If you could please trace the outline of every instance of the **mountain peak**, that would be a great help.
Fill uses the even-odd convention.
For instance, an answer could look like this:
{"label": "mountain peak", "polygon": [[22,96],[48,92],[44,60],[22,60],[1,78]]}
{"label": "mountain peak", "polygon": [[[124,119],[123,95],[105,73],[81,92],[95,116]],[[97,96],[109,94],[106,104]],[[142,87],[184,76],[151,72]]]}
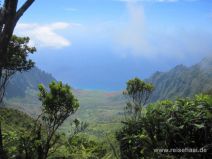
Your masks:
{"label": "mountain peak", "polygon": [[200,69],[207,69],[205,70],[212,69],[212,56],[207,56],[209,57],[206,57],[203,59],[201,61],[198,65],[200,65],[198,66],[202,68]]}
{"label": "mountain peak", "polygon": [[212,79],[211,81],[212,73],[212,58],[205,58],[199,63],[190,67],[186,67],[185,65],[178,65],[174,67],[174,68],[167,72],[161,73],[157,72],[154,74],[148,79],[146,80],[154,84],[155,86],[155,91],[153,92],[151,101],[155,101],[161,99],[173,99],[177,97],[182,97],[191,96],[197,93],[205,92],[206,91],[210,89],[212,89]]}
{"label": "mountain peak", "polygon": [[56,81],[54,77],[50,74],[43,71],[36,67],[35,67],[30,70],[22,73],[16,73],[11,79],[8,84],[6,91],[6,97],[23,97],[26,95],[26,91],[29,90],[37,90],[38,88],[38,86],[41,82],[47,89],[49,84],[49,83],[53,81]]}

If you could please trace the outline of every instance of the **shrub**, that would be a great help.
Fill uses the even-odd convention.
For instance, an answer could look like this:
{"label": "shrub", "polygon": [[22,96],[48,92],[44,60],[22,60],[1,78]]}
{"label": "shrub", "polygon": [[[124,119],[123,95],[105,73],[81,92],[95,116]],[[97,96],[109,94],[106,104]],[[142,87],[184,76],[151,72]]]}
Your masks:
{"label": "shrub", "polygon": [[[157,158],[192,158],[197,159],[205,157],[206,158],[212,158],[212,152],[211,154],[212,144],[212,109],[211,96],[205,95],[198,95],[191,99],[189,98],[179,99],[173,102],[168,100],[163,101],[148,105],[145,109],[142,110],[142,116],[137,120],[130,120],[123,122],[124,126],[121,131],[117,132],[117,138],[120,144],[121,159],[126,159]],[[192,149],[202,150],[201,148],[207,149],[207,153],[203,153],[199,152],[194,153],[188,152]],[[158,149],[166,149],[163,151],[169,150],[170,152],[153,152]],[[171,152],[171,151],[178,151],[182,151],[179,149],[184,149],[185,152],[181,153],[177,152]]]}

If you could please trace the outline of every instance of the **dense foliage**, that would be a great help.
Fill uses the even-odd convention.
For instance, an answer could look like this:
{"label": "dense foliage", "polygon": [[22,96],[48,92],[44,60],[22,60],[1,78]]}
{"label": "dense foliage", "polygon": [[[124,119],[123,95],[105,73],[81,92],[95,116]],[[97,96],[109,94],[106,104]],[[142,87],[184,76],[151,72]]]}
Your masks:
{"label": "dense foliage", "polygon": [[[142,115],[138,121],[125,121],[125,125],[121,131],[117,133],[117,138],[120,144],[121,158],[126,159],[157,158],[162,158],[160,159],[169,158],[193,158],[197,159],[202,158],[212,158],[212,124],[212,97],[207,95],[198,95],[191,99],[187,98],[179,99],[173,102],[168,100],[157,102],[157,103],[148,105],[145,109],[142,110]],[[188,152],[180,153],[180,149],[184,149],[186,148],[191,149],[195,149],[200,150],[202,148],[208,152],[206,153],[194,153]],[[164,150],[169,152],[161,152],[161,150],[157,152],[157,149],[166,149]],[[177,149],[176,152],[172,152],[171,153],[172,149]]]}
{"label": "dense foliage", "polygon": [[[72,93],[70,87],[67,85],[63,85],[61,81],[57,83],[53,81],[53,82],[49,84],[49,92],[47,91],[43,85],[39,85],[39,99],[41,100],[42,104],[42,112],[38,119],[41,123],[39,127],[38,123],[35,123],[38,125],[37,130],[38,128],[36,135],[37,133],[38,138],[41,142],[38,146],[37,150],[39,159],[46,159],[48,156],[51,148],[54,148],[58,141],[60,136],[57,133],[58,128],[63,124],[66,119],[75,113],[79,106],[78,100],[76,99]],[[75,119],[75,123],[78,127],[79,123],[76,119]],[[42,131],[42,126],[44,127],[44,131]]]}
{"label": "dense foliage", "polygon": [[[154,89],[153,85],[145,82],[137,78],[130,80],[127,84],[127,88],[124,94],[128,100],[125,115],[133,118],[125,118],[124,125],[122,129],[117,133],[117,138],[120,144],[120,155],[122,159],[159,158],[163,159],[167,158],[212,158],[212,102],[211,91],[206,95],[200,95],[196,96],[192,99],[188,98],[179,99],[173,102],[168,100],[149,105],[145,108],[146,103]],[[76,119],[71,121],[74,125],[74,129],[68,137],[64,134],[59,129],[70,116],[73,116],[79,107],[78,101],[73,94],[70,87],[59,82],[53,82],[49,84],[49,90],[45,87],[48,80],[43,81],[45,86],[39,85],[39,99],[42,104],[41,113],[37,119],[31,117],[16,110],[0,108],[0,159],[6,159],[10,158],[25,159],[67,158],[81,159],[118,158],[117,151],[114,145],[113,137],[109,138],[107,136],[108,143],[90,139],[88,136],[76,135],[85,129],[88,125],[80,122]],[[36,48],[28,46],[29,38],[21,38],[13,35],[14,29],[18,21],[35,0],[26,0],[20,5],[18,0],[4,0],[0,2],[0,104],[1,106],[7,83],[11,76],[18,72],[29,70],[34,66],[34,62],[28,59],[28,55],[35,52]],[[211,61],[206,59],[203,63],[192,67],[191,71],[183,66],[179,66],[165,75],[160,73],[155,74],[151,82],[157,83],[156,91],[152,99],[172,98],[175,96],[185,96],[211,89]],[[21,95],[25,96],[25,88],[23,82],[12,96],[20,95],[20,87],[22,87]],[[105,118],[109,118],[104,111],[99,110],[103,112],[99,122],[105,121]],[[105,128],[111,130],[110,126],[115,124],[113,123]],[[107,152],[110,147],[113,154]],[[36,78],[35,80],[32,85],[37,85]],[[98,136],[105,134],[97,132]],[[191,148],[196,153],[191,153]],[[118,96],[113,99],[120,99]],[[205,67],[205,63],[210,67]],[[108,121],[112,122],[111,117]],[[177,152],[173,151],[175,148]]]}
{"label": "dense foliage", "polygon": [[3,0],[1,1],[0,2],[0,68],[1,68],[5,67],[10,60],[8,50],[15,27],[19,20],[26,11],[32,4],[35,0],[30,0],[22,1],[22,5],[18,4],[19,0]]}
{"label": "dense foliage", "polygon": [[[196,159],[205,157],[211,159],[212,128],[212,99],[210,91],[205,93],[209,95],[199,95],[192,98],[180,98],[175,101],[171,101],[167,100],[158,102],[144,107],[144,104],[148,99],[153,89],[152,85],[136,78],[127,82],[128,86],[124,94],[129,106],[129,102],[134,106],[139,105],[142,109],[138,109],[140,115],[135,118],[125,118],[123,128],[117,133],[116,138],[118,139],[119,145],[114,142],[112,135],[108,138],[102,134],[104,134],[98,124],[92,123],[93,126],[88,129],[86,136],[82,135],[75,135],[75,132],[70,135],[64,135],[59,131],[55,131],[50,142],[49,153],[48,158],[71,158],[76,159],[80,158],[84,159],[103,158],[117,158],[119,152],[116,148],[120,146],[120,157],[124,159],[159,158],[194,158]],[[45,151],[47,143],[49,132],[53,132],[51,123],[57,121],[54,119],[61,119],[60,113],[64,114],[67,110],[77,111],[78,105],[75,109],[63,108],[69,101],[64,98],[67,97],[74,98],[74,96],[69,94],[70,88],[69,86],[54,82],[50,84],[50,89],[46,90],[45,86],[40,86],[40,99],[43,104],[43,112],[39,119],[40,127],[39,124],[35,125],[35,120],[17,112],[18,118],[15,114],[2,118],[3,130],[4,144],[9,156],[18,156],[21,158],[38,157],[39,146],[41,151]],[[109,125],[103,123],[105,131],[109,132],[113,129],[112,125],[116,127],[114,122]],[[191,149],[203,151],[207,150],[208,153],[190,153]],[[98,140],[89,136],[91,132],[102,139]],[[80,123],[74,119],[74,125],[81,129]],[[65,132],[73,128],[67,123]],[[8,128],[6,122],[13,125]],[[27,119],[25,122],[21,116]],[[135,115],[135,113],[129,114],[126,115]],[[99,133],[95,134],[97,129]],[[179,151],[185,151],[181,154]],[[139,100],[141,98],[146,100]],[[64,123],[62,121],[57,123]],[[170,152],[173,150],[177,152]],[[150,91],[145,93],[145,91]]]}
{"label": "dense foliage", "polygon": [[[7,132],[3,134],[4,144],[9,156],[13,155],[20,158],[30,159],[33,158],[44,159],[48,157],[50,152],[54,152],[60,145],[61,138],[62,134],[59,134],[57,130],[64,122],[69,116],[75,113],[79,106],[79,104],[77,100],[72,93],[68,85],[63,85],[62,82],[57,83],[53,82],[49,84],[49,92],[45,89],[43,85],[40,85],[39,88],[40,92],[39,97],[42,103],[42,112],[36,120],[34,119],[26,120],[26,124],[22,125],[20,129],[8,128],[4,126]],[[14,121],[10,119],[15,119],[16,115],[15,114],[13,118],[5,114],[7,117],[2,118],[2,123],[9,122],[13,121],[14,123],[18,123],[18,122],[22,123],[22,120],[18,120]],[[77,130],[75,133],[83,129],[81,127],[87,125],[83,125],[77,120],[73,120]],[[2,108],[1,113],[5,110]],[[29,116],[25,119],[30,118]],[[10,113],[10,111],[7,112]]]}
{"label": "dense foliage", "polygon": [[[16,157],[21,159],[28,158],[33,159],[33,158],[37,159],[37,153],[36,149],[39,144],[41,144],[41,140],[38,140],[34,125],[35,119],[24,113],[13,109],[1,108],[0,113],[2,124],[3,130],[4,146],[9,158]],[[71,135],[71,139],[69,135],[65,135],[60,132],[56,134],[60,136],[56,146],[57,148],[54,153],[49,153],[49,158],[60,158],[87,159],[91,159],[108,158],[109,154],[108,153],[108,143],[106,142],[104,143],[98,139],[87,135],[79,134],[75,136]]]}
{"label": "dense foliage", "polygon": [[8,157],[10,158],[15,155],[15,156],[19,156],[22,151],[23,151],[22,147],[20,147],[22,142],[22,138],[25,137],[25,133],[26,134],[30,135],[30,132],[33,126],[34,119],[32,118],[28,115],[19,111],[12,109],[1,108],[0,111],[1,120],[2,126],[3,142],[4,148],[7,153]]}
{"label": "dense foliage", "polygon": [[[29,41],[29,38],[24,38],[26,37],[21,38],[14,35],[9,40],[8,38],[9,42],[7,48],[6,47],[7,50],[4,63],[1,63],[0,70],[0,106],[2,106],[2,101],[5,94],[5,90],[8,82],[11,77],[17,72],[20,72],[25,71],[30,69],[34,66],[34,62],[31,61],[33,60],[28,59],[28,55],[35,52],[37,50],[33,47],[29,47],[28,45]],[[0,156],[1,158],[5,158],[5,154],[3,146],[2,138],[1,125],[1,120],[0,123]],[[2,37],[0,37],[0,44],[2,41]]]}
{"label": "dense foliage", "polygon": [[12,75],[13,75],[17,72],[21,72],[26,71],[30,69],[34,66],[34,62],[31,61],[33,60],[28,59],[28,56],[36,51],[37,50],[33,47],[28,46],[29,40],[29,38],[25,37],[18,37],[14,35],[15,36],[12,36],[8,46],[7,56],[8,62],[7,62],[2,66],[0,68],[0,102],[1,102],[4,96],[5,91],[6,87],[7,84]]}
{"label": "dense foliage", "polygon": [[96,141],[98,140],[92,139],[87,135],[83,135],[79,136],[79,135],[72,139],[69,139],[68,144],[68,149],[71,155],[68,157],[75,159],[97,159],[104,158],[106,156],[107,150],[105,145],[100,142]]}

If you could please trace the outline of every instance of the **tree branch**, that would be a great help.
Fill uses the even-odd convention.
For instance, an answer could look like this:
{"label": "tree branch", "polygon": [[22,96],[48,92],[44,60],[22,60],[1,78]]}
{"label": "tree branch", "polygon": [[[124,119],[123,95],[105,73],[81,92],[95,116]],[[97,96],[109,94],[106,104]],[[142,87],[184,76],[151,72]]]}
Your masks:
{"label": "tree branch", "polygon": [[19,8],[16,15],[16,21],[20,20],[19,19],[24,13],[32,4],[35,0],[28,0],[22,5],[23,6]]}

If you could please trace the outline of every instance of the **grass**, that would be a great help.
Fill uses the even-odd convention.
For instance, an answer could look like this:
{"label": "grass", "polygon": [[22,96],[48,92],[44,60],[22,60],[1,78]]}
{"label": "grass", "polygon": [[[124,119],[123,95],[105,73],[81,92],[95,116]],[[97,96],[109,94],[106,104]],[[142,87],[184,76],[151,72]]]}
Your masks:
{"label": "grass", "polygon": [[[70,123],[72,118],[77,118],[81,121],[85,122],[89,124],[86,133],[97,136],[101,136],[109,133],[114,132],[120,128],[121,126],[122,115],[120,115],[123,110],[125,104],[124,100],[120,96],[120,92],[115,92],[111,93],[99,91],[87,91],[77,90],[73,92],[78,99],[81,106],[74,116],[66,121],[61,128],[62,132],[68,133],[70,129]],[[33,116],[39,115],[41,103],[39,101],[37,96],[38,92],[28,90],[27,96],[23,98],[14,98],[6,100],[8,107],[18,109]]]}

